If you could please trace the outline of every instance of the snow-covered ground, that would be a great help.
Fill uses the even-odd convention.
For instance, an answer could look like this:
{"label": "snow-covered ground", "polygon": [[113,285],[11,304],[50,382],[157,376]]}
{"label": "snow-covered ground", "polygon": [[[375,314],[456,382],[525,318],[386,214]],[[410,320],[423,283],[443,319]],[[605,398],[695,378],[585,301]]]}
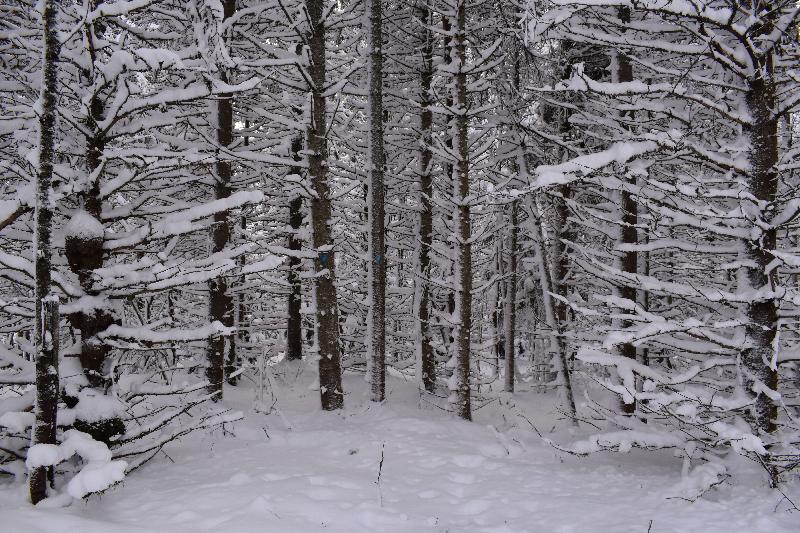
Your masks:
{"label": "snow-covered ground", "polygon": [[[790,505],[777,492],[757,486],[758,471],[743,462],[739,477],[693,504],[674,496],[680,496],[680,459],[661,453],[598,454],[585,459],[564,454],[543,442],[522,419],[517,429],[508,430],[495,403],[478,411],[473,424],[455,420],[436,408],[417,408],[418,398],[413,385],[390,379],[387,405],[375,406],[365,400],[363,379],[346,375],[347,407],[343,413],[319,413],[317,392],[309,390],[310,370],[280,387],[271,415],[251,412],[253,390],[243,387],[227,390],[228,402],[248,415],[226,434],[194,435],[180,443],[107,492],[59,509],[35,509],[25,502],[25,486],[0,485],[0,530],[11,533],[55,532],[108,533],[147,532],[343,532],[484,532],[488,533],[553,532],[726,532],[798,532],[800,513],[786,511]],[[557,426],[553,395],[522,391],[515,398],[518,406],[541,431]],[[797,483],[784,490],[796,502],[800,500]],[[555,437],[570,438],[563,430]]]}

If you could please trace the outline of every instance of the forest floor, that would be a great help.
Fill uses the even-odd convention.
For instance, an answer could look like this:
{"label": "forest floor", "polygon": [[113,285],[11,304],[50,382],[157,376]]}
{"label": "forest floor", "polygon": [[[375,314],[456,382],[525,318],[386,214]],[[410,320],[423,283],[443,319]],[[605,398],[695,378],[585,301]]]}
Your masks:
{"label": "forest floor", "polygon": [[[612,533],[721,532],[775,533],[797,531],[800,515],[780,493],[763,487],[760,471],[742,460],[736,477],[693,503],[681,499],[681,459],[662,452],[607,453],[583,458],[566,454],[545,443],[520,417],[516,429],[495,402],[477,411],[474,423],[456,420],[430,405],[420,409],[415,385],[390,378],[386,405],[371,405],[367,400],[363,376],[346,375],[346,409],[339,413],[321,413],[318,407],[318,393],[309,387],[313,372],[298,366],[299,375],[275,380],[277,395],[266,399],[272,410],[268,415],[252,411],[254,388],[242,386],[226,390],[227,404],[244,412],[245,418],[223,432],[189,436],[111,489],[65,508],[35,509],[26,503],[24,484],[0,485],[0,530],[10,533],[257,532],[261,533],[360,532]],[[564,441],[577,438],[558,418],[555,395],[522,390],[514,399],[527,418],[551,438]],[[794,502],[800,502],[800,485],[796,482],[783,489]]]}

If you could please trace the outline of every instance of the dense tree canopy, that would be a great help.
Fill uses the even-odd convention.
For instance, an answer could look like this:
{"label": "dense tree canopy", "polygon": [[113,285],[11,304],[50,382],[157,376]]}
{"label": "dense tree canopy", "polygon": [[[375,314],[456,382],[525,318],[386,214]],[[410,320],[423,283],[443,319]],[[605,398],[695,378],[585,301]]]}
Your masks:
{"label": "dense tree canopy", "polygon": [[[321,409],[335,411],[348,404],[342,373],[367,373],[373,402],[384,402],[386,379],[403,378],[418,382],[420,401],[466,419],[488,402],[507,402],[520,381],[559,389],[563,417],[593,431],[561,447],[578,454],[635,448],[673,448],[712,485],[727,476],[723,457],[730,449],[760,462],[777,486],[797,467],[800,447],[797,320],[800,307],[800,9],[796,1],[679,0],[367,0],[106,0],[62,1],[4,0],[0,6],[0,474],[23,476],[28,465],[34,502],[45,496],[47,469],[78,480],[78,466],[57,464],[76,453],[87,463],[102,459],[108,482],[80,494],[103,489],[189,431],[219,426],[241,416],[225,408],[225,390],[266,382],[269,368],[303,359],[317,367]],[[59,447],[55,459],[42,446]]]}

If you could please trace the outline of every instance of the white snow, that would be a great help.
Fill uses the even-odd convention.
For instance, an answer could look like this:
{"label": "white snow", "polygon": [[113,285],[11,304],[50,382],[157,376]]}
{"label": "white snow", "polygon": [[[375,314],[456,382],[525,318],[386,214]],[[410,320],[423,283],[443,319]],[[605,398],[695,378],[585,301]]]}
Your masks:
{"label": "white snow", "polygon": [[87,434],[74,430],[65,431],[66,440],[61,445],[67,458],[77,453],[86,462],[81,470],[71,478],[67,485],[67,492],[74,498],[81,498],[90,493],[104,490],[124,478],[124,473],[127,465],[126,461],[112,460],[111,452],[105,444],[94,440]]}
{"label": "white snow", "polygon": [[170,329],[161,331],[157,331],[144,327],[125,327],[116,325],[112,325],[103,332],[97,335],[101,338],[118,338],[143,342],[159,343],[178,342],[184,342],[195,340],[207,339],[215,335],[229,335],[235,332],[235,328],[231,328],[225,327],[220,321],[215,321],[205,326],[193,329]]}
{"label": "white snow", "polygon": [[17,433],[22,433],[32,426],[35,420],[35,415],[31,412],[17,412],[13,411],[11,412],[7,412],[0,415],[0,426],[8,428],[11,431]]}
{"label": "white snow", "polygon": [[63,455],[59,445],[51,444],[36,444],[28,450],[26,461],[26,466],[30,469],[46,466],[53,466],[59,463],[63,460]]}
{"label": "white snow", "polygon": [[559,165],[541,165],[536,168],[536,179],[533,184],[533,188],[540,188],[556,184],[568,183],[575,180],[589,175],[614,163],[625,163],[634,158],[658,149],[658,144],[653,141],[643,141],[641,142],[623,142],[613,144],[606,150],[591,154],[580,156]]}
{"label": "white snow", "polygon": [[[26,501],[25,485],[0,485],[0,507],[4,531],[57,533],[77,531],[84,533],[200,532],[325,533],[461,532],[512,533],[535,532],[706,533],[721,532],[776,533],[796,531],[797,519],[779,493],[764,487],[757,465],[739,464],[736,483],[725,483],[693,504],[680,498],[721,474],[713,464],[682,474],[683,459],[665,451],[597,454],[581,458],[559,452],[537,436],[528,422],[503,411],[495,403],[479,411],[473,424],[456,420],[438,409],[418,408],[419,399],[414,383],[387,382],[387,405],[370,405],[362,377],[346,374],[346,409],[341,413],[320,413],[318,394],[308,388],[316,373],[305,365],[287,367],[273,375],[275,407],[270,415],[256,414],[251,408],[254,391],[248,387],[227,388],[226,403],[250,413],[246,418],[212,435],[195,434],[166,449],[169,459],[162,454],[102,496],[61,509],[34,509]],[[556,413],[557,398],[525,389],[513,396],[521,412],[552,440],[563,443],[583,438],[591,429],[547,431],[565,425]],[[115,472],[87,468],[69,490],[79,493],[114,479]],[[106,457],[100,448],[78,452],[90,461]],[[800,492],[795,483],[783,489],[795,502]],[[379,486],[377,482],[381,453],[383,458]],[[506,427],[491,426],[506,418]]]}
{"label": "white snow", "polygon": [[277,269],[283,262],[284,258],[272,255],[270,255],[265,258],[255,263],[244,266],[241,270],[241,274],[250,274]]}
{"label": "white snow", "polygon": [[73,429],[65,431],[60,445],[48,444],[36,444],[29,449],[25,467],[32,469],[43,466],[54,466],[69,459],[77,454],[81,457],[84,463],[80,471],[75,474],[68,482],[66,488],[67,493],[73,498],[80,499],[90,493],[104,490],[124,478],[124,473],[128,463],[118,460],[112,460],[112,453],[105,444],[94,440],[90,435]]}
{"label": "white snow", "polygon": [[91,239],[102,238],[104,234],[104,230],[103,226],[99,220],[83,209],[79,209],[73,215],[67,224],[64,228],[64,233],[65,237],[70,237],[82,239]]}
{"label": "white snow", "polygon": [[111,395],[106,395],[94,389],[88,388],[83,388],[78,393],[78,402],[73,409],[61,409],[58,413],[58,420],[59,424],[70,425],[74,424],[75,420],[81,420],[87,422],[95,422],[121,416],[124,414],[125,405],[119,400]]}

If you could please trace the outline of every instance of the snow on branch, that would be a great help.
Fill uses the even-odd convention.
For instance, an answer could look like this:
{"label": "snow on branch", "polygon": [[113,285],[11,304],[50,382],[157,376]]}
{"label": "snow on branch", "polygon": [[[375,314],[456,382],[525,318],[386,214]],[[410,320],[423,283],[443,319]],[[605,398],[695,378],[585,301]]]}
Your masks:
{"label": "snow on branch", "polygon": [[533,190],[554,185],[565,184],[591,175],[614,163],[624,164],[645,154],[657,151],[661,147],[654,141],[640,141],[638,142],[623,142],[615,143],[605,150],[597,153],[583,155],[561,164],[555,165],[540,165],[535,170],[536,179],[532,184]]}
{"label": "snow on branch", "polygon": [[14,223],[17,219],[25,213],[30,211],[31,207],[19,200],[0,200],[0,231]]}
{"label": "snow on branch", "polygon": [[33,383],[35,374],[34,366],[32,362],[15,353],[2,343],[0,343],[0,384],[24,384]]}
{"label": "snow on branch", "polygon": [[163,343],[186,342],[207,339],[219,335],[229,336],[235,333],[236,329],[227,327],[217,320],[205,326],[193,329],[174,329],[159,331],[153,330],[146,327],[128,327],[113,325],[97,335],[101,340],[113,338],[150,343]]}
{"label": "snow on branch", "polygon": [[137,245],[149,238],[163,238],[192,232],[205,228],[207,224],[199,224],[195,221],[206,218],[216,213],[237,208],[249,203],[257,203],[263,201],[264,197],[262,191],[248,190],[235,192],[228,197],[211,201],[199,206],[189,208],[176,213],[172,213],[161,219],[146,226],[141,227],[124,236],[114,239],[109,239],[104,242],[104,248],[110,250]]}
{"label": "snow on branch", "polygon": [[107,17],[114,17],[128,15],[137,10],[143,9],[153,4],[157,0],[130,0],[116,2],[112,4],[105,3],[100,5],[95,9],[87,14],[86,19],[86,23],[91,23],[100,18]]}
{"label": "snow on branch", "polygon": [[29,448],[25,464],[29,470],[46,466],[54,466],[69,459],[77,454],[82,458],[85,464],[80,471],[71,478],[67,485],[67,493],[74,498],[79,499],[90,493],[104,490],[124,478],[127,462],[120,460],[112,460],[112,455],[106,444],[95,440],[88,434],[72,429],[64,432],[64,439],[60,445],[48,444],[37,444]]}

